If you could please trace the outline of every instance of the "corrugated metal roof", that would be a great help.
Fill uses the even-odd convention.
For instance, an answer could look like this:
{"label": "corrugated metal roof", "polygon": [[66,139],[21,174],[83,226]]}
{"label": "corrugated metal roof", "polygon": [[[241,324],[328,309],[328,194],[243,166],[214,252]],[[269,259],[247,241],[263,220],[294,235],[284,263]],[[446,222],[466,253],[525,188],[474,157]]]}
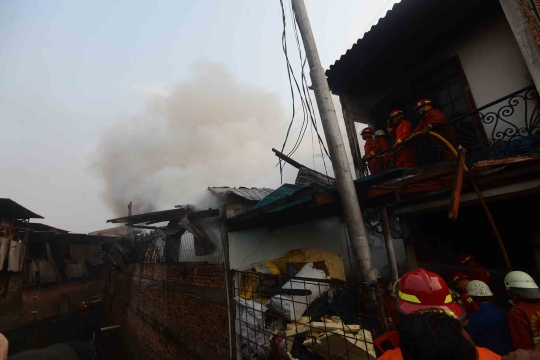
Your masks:
{"label": "corrugated metal roof", "polygon": [[38,218],[43,219],[43,217],[39,215],[20,205],[14,201],[10,199],[6,198],[0,198],[0,213],[6,215],[13,216],[17,219],[23,219]]}
{"label": "corrugated metal roof", "polygon": [[370,70],[378,69],[384,72],[392,71],[391,65],[381,63],[398,59],[405,64],[409,62],[417,63],[425,59],[436,44],[449,43],[469,28],[479,24],[478,14],[484,18],[500,11],[500,3],[489,0],[403,0],[395,5],[386,14],[329,68],[326,73],[330,89],[336,94],[345,91],[352,77],[366,65]]}
{"label": "corrugated metal roof", "polygon": [[230,193],[232,193],[248,200],[259,201],[263,199],[275,190],[268,188],[248,188],[244,187],[236,188],[227,187],[223,187],[210,187],[207,189],[219,196],[225,196]]}
{"label": "corrugated metal roof", "polygon": [[289,195],[291,195],[304,187],[302,186],[290,184],[284,184],[274,191],[259,202],[253,207],[256,209],[266,205]]}

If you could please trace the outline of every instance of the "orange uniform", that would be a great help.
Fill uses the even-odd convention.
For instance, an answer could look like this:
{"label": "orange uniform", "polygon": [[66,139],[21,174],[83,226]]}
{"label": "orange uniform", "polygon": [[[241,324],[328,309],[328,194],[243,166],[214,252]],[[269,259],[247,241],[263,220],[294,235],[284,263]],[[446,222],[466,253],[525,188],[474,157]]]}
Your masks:
{"label": "orange uniform", "polygon": [[[480,347],[476,347],[478,355],[478,360],[500,360],[501,357],[490,350],[485,348]],[[377,359],[382,360],[404,360],[400,348],[395,348],[397,349],[387,351],[380,357]]]}
{"label": "orange uniform", "polygon": [[[374,155],[380,151],[378,143],[372,138],[366,138],[364,147],[365,155],[369,157]],[[382,158],[373,158],[368,161],[368,165],[371,174],[375,174],[383,170]]]}
{"label": "orange uniform", "polygon": [[390,137],[395,137],[396,135],[396,130],[394,126],[394,125],[391,120],[387,120],[387,132]]}
{"label": "orange uniform", "polygon": [[[376,140],[379,146],[379,151],[383,151],[390,148],[389,140],[382,136],[379,136]],[[385,170],[389,169],[391,161],[391,156],[390,152],[386,152],[388,153],[383,154],[382,159],[383,157],[383,164],[384,170]]]}
{"label": "orange uniform", "polygon": [[[396,163],[395,168],[414,168],[418,166],[413,151],[405,146],[406,147],[399,147],[396,155],[397,159]],[[396,132],[396,137],[395,144],[402,144],[404,140],[408,138],[411,134],[411,123],[406,120],[402,120],[397,127]]]}
{"label": "orange uniform", "polygon": [[[419,132],[427,126],[431,126],[433,128],[432,132],[433,131],[437,133],[443,137],[457,150],[458,142],[455,130],[452,125],[447,126],[443,128],[439,127],[444,124],[448,121],[445,115],[440,110],[432,108],[425,113],[423,119],[419,122],[418,126],[414,129],[413,133]],[[438,147],[442,148],[445,152],[445,158],[447,161],[451,161],[455,159],[455,157],[451,152],[447,150],[447,146],[438,139],[432,137],[432,143]]]}
{"label": "orange uniform", "polygon": [[540,301],[519,301],[508,313],[508,319],[513,348],[515,350],[519,349],[532,350],[536,344],[540,341]]}

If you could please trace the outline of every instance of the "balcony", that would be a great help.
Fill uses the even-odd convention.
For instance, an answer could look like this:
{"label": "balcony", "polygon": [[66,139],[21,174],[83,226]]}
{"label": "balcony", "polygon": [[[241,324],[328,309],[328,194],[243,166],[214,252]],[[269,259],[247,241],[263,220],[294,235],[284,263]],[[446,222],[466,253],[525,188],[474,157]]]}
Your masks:
{"label": "balcony", "polygon": [[[457,136],[459,145],[467,150],[466,162],[471,163],[482,160],[497,159],[528,154],[540,150],[540,99],[537,91],[534,86],[530,86],[488,104],[472,112],[451,119],[436,131],[442,134],[450,127],[454,128]],[[409,164],[415,167],[422,167],[452,159],[451,151],[440,141],[429,135],[413,135],[395,149],[388,149],[371,156],[362,159],[362,169],[364,176],[404,166],[398,160],[404,153],[408,154],[410,159]]]}

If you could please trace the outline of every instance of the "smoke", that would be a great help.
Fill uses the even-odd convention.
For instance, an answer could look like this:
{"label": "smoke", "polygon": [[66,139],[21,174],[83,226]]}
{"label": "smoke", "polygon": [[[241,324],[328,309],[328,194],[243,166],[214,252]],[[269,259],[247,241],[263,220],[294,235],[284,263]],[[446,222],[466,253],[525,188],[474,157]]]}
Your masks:
{"label": "smoke", "polygon": [[97,169],[105,184],[102,196],[107,206],[119,216],[127,215],[127,204],[133,200],[133,214],[160,209],[177,204],[193,203],[201,199],[207,186],[250,186],[277,162],[270,147],[280,145],[279,130],[285,116],[279,105],[279,96],[238,81],[229,73],[223,64],[200,62],[192,66],[190,79],[166,90],[153,91],[154,96],[143,114],[118,123],[103,133],[97,151]]}

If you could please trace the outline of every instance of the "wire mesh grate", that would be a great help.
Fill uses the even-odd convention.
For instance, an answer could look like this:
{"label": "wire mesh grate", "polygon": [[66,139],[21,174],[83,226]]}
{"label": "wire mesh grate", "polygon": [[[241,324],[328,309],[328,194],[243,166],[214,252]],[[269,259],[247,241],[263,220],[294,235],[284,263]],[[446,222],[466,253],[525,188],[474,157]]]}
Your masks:
{"label": "wire mesh grate", "polygon": [[[374,339],[388,331],[387,319],[379,312],[384,308],[383,299],[379,292],[377,285],[369,287],[358,282],[347,282],[338,280],[318,279],[265,274],[251,272],[233,271],[235,303],[236,348],[240,359],[376,359]],[[367,290],[376,292],[376,304],[368,308],[363,300],[361,290],[362,284]]]}

